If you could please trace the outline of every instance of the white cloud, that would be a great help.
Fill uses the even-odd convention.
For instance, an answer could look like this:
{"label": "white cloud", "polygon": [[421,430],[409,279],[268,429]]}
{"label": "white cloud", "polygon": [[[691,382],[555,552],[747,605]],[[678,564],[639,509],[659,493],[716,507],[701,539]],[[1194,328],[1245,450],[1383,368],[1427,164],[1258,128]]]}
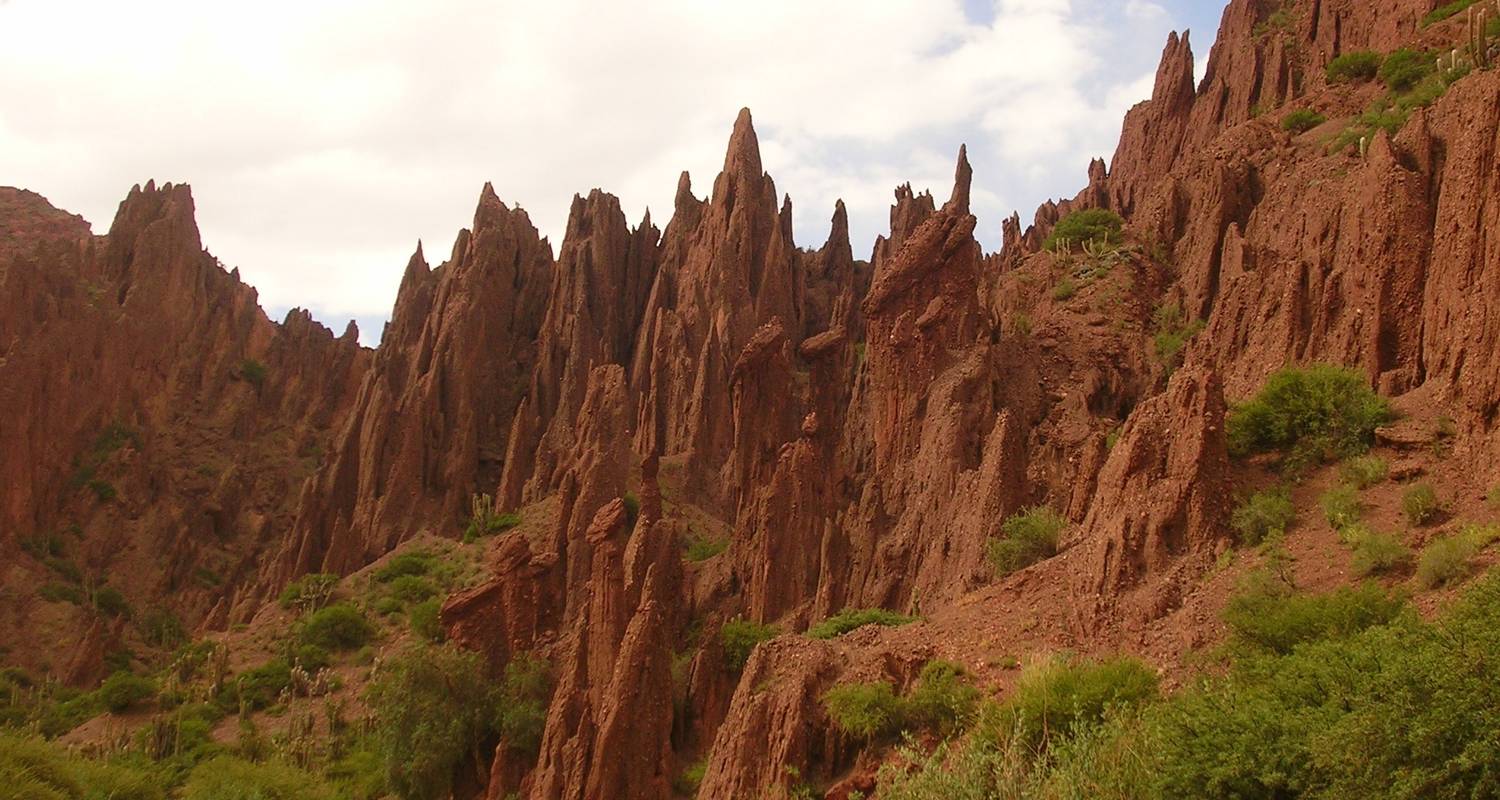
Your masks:
{"label": "white cloud", "polygon": [[946,198],[957,146],[966,141],[976,168],[975,205],[987,245],[998,246],[1000,220],[1016,207],[1026,219],[1040,200],[1079,189],[1089,157],[1111,154],[1123,110],[1149,92],[1151,74],[1172,18],[1154,1],[993,0],[993,20],[976,25],[960,0],[660,0],[644,5],[597,0],[431,0],[265,0],[247,5],[194,0],[12,0],[0,9],[0,182],[26,185],[105,228],[129,185],[152,178],[193,183],[206,245],[258,287],[268,308],[309,305],[336,324],[341,316],[384,317],[407,256],[420,236],[435,259],[469,219],[481,184],[490,179],[504,200],[521,203],[557,245],[572,194],[598,186],[617,193],[634,222],[649,204],[659,225],[667,221],[679,170],[691,169],[697,193],[707,194],[737,108],[754,108],[767,168],[795,202],[799,244],[821,244],[835,198],[846,199],[859,256],[884,231],[893,186],[909,180]]}

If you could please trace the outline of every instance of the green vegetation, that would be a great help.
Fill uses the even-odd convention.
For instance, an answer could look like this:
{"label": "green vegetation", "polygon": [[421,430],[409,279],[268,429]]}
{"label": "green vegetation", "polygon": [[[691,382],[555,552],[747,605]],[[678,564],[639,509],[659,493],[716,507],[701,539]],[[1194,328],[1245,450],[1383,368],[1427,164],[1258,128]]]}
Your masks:
{"label": "green vegetation", "polygon": [[778,635],[780,631],[774,626],[737,618],[724,623],[720,631],[721,642],[726,664],[733,672],[739,672],[744,668],[751,654],[757,645]]}
{"label": "green vegetation", "polygon": [[1360,82],[1371,80],[1377,77],[1384,59],[1380,54],[1372,51],[1355,51],[1341,55],[1331,60],[1326,69],[1327,80],[1331,83]]}
{"label": "green vegetation", "polygon": [[1189,341],[1204,329],[1204,323],[1200,320],[1188,320],[1180,303],[1168,302],[1156,307],[1153,313],[1153,320],[1155,332],[1153,343],[1156,356],[1169,375],[1181,364],[1182,352]]}
{"label": "green vegetation", "polygon": [[411,629],[415,635],[426,641],[433,642],[442,641],[443,633],[440,622],[440,616],[441,602],[435,598],[422,602],[412,607],[408,618]]}
{"label": "green vegetation", "polygon": [[291,582],[283,589],[278,598],[279,605],[285,609],[295,609],[301,612],[316,611],[329,604],[336,590],[340,579],[337,575],[326,573],[309,573]]}
{"label": "green vegetation", "polygon": [[1416,526],[1424,525],[1434,520],[1441,509],[1442,505],[1438,499],[1435,491],[1431,485],[1426,483],[1422,483],[1409,486],[1402,494],[1402,509],[1409,523]]}
{"label": "green vegetation", "polygon": [[1064,275],[1054,287],[1051,295],[1054,301],[1060,302],[1064,302],[1072,298],[1078,292],[1078,285],[1071,275]]}
{"label": "green vegetation", "polygon": [[1281,487],[1260,491],[1243,500],[1231,514],[1231,526],[1241,544],[1254,546],[1283,534],[1296,518],[1296,510],[1286,489]]}
{"label": "green vegetation", "polygon": [[990,539],[987,550],[988,558],[997,575],[1002,577],[1056,555],[1060,534],[1067,524],[1067,519],[1049,507],[1037,506],[1026,509],[1007,518],[1001,526],[1001,535]]}
{"label": "green vegetation", "polygon": [[136,766],[85,758],[59,745],[6,732],[0,732],[0,791],[17,800],[164,800],[165,794],[156,777]]}
{"label": "green vegetation", "polygon": [[707,759],[700,759],[685,767],[673,782],[673,789],[679,795],[687,797],[695,797],[706,774]]}
{"label": "green vegetation", "polygon": [[246,358],[241,361],[238,368],[239,377],[253,386],[257,390],[262,388],[268,375],[268,369],[263,363],[251,358]]}
{"label": "green vegetation", "polygon": [[307,616],[301,624],[298,636],[300,643],[316,645],[330,651],[348,651],[358,649],[374,637],[375,629],[359,609],[349,603],[339,603],[319,610]]}
{"label": "green vegetation", "polygon": [[861,627],[872,624],[889,627],[895,627],[915,622],[919,618],[904,615],[884,609],[873,608],[869,609],[847,609],[810,627],[806,633],[811,639],[831,639]]}
{"label": "green vegetation", "polygon": [[388,584],[387,590],[390,596],[404,604],[420,603],[433,597],[438,593],[438,589],[427,578],[413,575],[405,575],[395,579]]}
{"label": "green vegetation", "polygon": [[1384,481],[1388,477],[1389,469],[1387,461],[1382,457],[1370,455],[1347,458],[1340,467],[1340,477],[1346,483],[1358,489],[1367,489]]}
{"label": "green vegetation", "polygon": [[333,800],[336,796],[332,788],[314,775],[287,764],[273,763],[255,763],[236,757],[224,755],[204,761],[193,770],[183,788],[181,800]]}
{"label": "green vegetation", "polygon": [[1052,232],[1044,241],[1044,248],[1052,252],[1067,251],[1090,244],[1116,246],[1123,242],[1123,219],[1112,211],[1094,208],[1071,212],[1057,223]]}
{"label": "green vegetation", "polygon": [[472,543],[481,538],[506,531],[519,525],[523,519],[516,513],[500,513],[496,511],[492,497],[487,494],[476,494],[471,499],[471,515],[463,537],[464,543]]}
{"label": "green vegetation", "polygon": [[730,543],[729,537],[715,538],[690,530],[684,542],[684,557],[687,561],[695,563],[706,561],[726,551]]}
{"label": "green vegetation", "polygon": [[1135,706],[1158,698],[1158,678],[1155,670],[1135,659],[1127,657],[1096,660],[1061,655],[1026,666],[1013,692],[1003,704],[987,707],[982,714],[977,735],[994,744],[1014,739],[1033,751],[1045,750],[1056,740],[1081,726],[1098,724],[1112,708]]}
{"label": "green vegetation", "polygon": [[840,684],[824,694],[823,701],[831,719],[840,730],[853,737],[865,740],[878,740],[905,731],[921,729],[947,735],[966,727],[973,718],[980,694],[961,665],[935,659],[925,665],[917,680],[905,697],[898,695],[889,682]]}
{"label": "green vegetation", "polygon": [[188,634],[181,621],[173,612],[164,608],[149,608],[142,617],[139,624],[143,640],[151,646],[164,649],[174,649],[188,642]]}
{"label": "green vegetation", "polygon": [[1295,133],[1303,133],[1319,126],[1326,122],[1326,116],[1310,109],[1300,109],[1288,113],[1282,120],[1281,126],[1284,130]]}
{"label": "green vegetation", "polygon": [[144,677],[125,672],[117,672],[106,679],[97,691],[97,697],[105,709],[114,714],[120,714],[130,710],[156,694],[157,688],[155,682]]}
{"label": "green vegetation", "polygon": [[1017,311],[1009,315],[1007,325],[1004,327],[1014,336],[1021,338],[1026,338],[1030,336],[1032,331],[1032,321],[1029,313]]}
{"label": "green vegetation", "polygon": [[1421,21],[1421,26],[1426,27],[1448,19],[1476,4],[1480,0],[1457,0],[1441,6],[1425,15]]}
{"label": "green vegetation", "polygon": [[260,666],[241,673],[235,680],[235,687],[239,702],[248,710],[254,711],[269,708],[278,702],[281,692],[291,684],[291,667],[285,658],[275,658]]}
{"label": "green vegetation", "polygon": [[1425,589],[1434,589],[1467,577],[1472,570],[1472,560],[1483,549],[1500,538],[1500,526],[1488,526],[1466,525],[1459,532],[1433,541],[1423,549],[1416,571],[1416,579],[1419,586]]}
{"label": "green vegetation", "polygon": [[1319,505],[1328,524],[1336,531],[1359,521],[1363,510],[1358,492],[1354,487],[1346,485],[1338,485],[1326,491],[1319,499]]}
{"label": "green vegetation", "polygon": [[1392,92],[1403,93],[1415,88],[1420,82],[1435,71],[1435,60],[1432,56],[1407,49],[1400,49],[1388,55],[1379,70],[1379,77]]}
{"label": "green vegetation", "polygon": [[1388,402],[1374,393],[1363,376],[1347,368],[1329,365],[1313,365],[1305,368],[1286,368],[1272,375],[1265,386],[1256,396],[1232,409],[1227,424],[1228,443],[1232,454],[1242,456],[1253,453],[1277,451],[1285,454],[1287,466],[1292,469],[1329,460],[1362,454],[1368,449],[1375,429],[1393,417]]}
{"label": "green vegetation", "polygon": [[394,556],[380,569],[375,574],[375,579],[381,583],[389,583],[403,576],[425,576],[432,572],[436,569],[438,561],[435,555],[426,551],[413,551]]}
{"label": "green vegetation", "polygon": [[623,502],[627,513],[627,528],[633,529],[640,512],[640,501],[638,495],[631,491],[626,491],[622,497]]}
{"label": "green vegetation", "polygon": [[1390,623],[1404,607],[1404,600],[1389,595],[1376,583],[1367,583],[1352,587],[1344,587],[1323,595],[1298,594],[1282,580],[1264,571],[1249,575],[1240,592],[1232,598],[1224,613],[1233,644],[1247,651],[1280,654],[1290,654],[1297,646],[1314,641],[1351,635],[1370,627]]}
{"label": "green vegetation", "polygon": [[1356,575],[1363,577],[1397,571],[1407,566],[1412,558],[1411,550],[1396,535],[1369,530],[1365,526],[1357,524],[1343,528],[1340,535],[1353,550],[1352,567]]}
{"label": "green vegetation", "polygon": [[546,720],[547,706],[552,688],[551,666],[545,660],[528,654],[518,654],[507,664],[501,685],[498,724],[501,738],[512,751],[534,757],[539,751]]}

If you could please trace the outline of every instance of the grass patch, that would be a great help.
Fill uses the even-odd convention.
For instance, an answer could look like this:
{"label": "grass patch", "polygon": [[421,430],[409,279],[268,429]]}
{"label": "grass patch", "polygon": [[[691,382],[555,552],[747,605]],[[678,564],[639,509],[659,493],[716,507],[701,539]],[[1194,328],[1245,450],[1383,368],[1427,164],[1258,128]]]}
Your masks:
{"label": "grass patch", "polygon": [[1470,574],[1474,557],[1487,546],[1500,538],[1500,527],[1468,525],[1456,533],[1433,541],[1423,549],[1416,571],[1416,581],[1422,589],[1435,589],[1462,579]]}
{"label": "grass patch", "polygon": [[86,758],[57,744],[11,732],[0,732],[0,784],[9,797],[19,800],[163,800],[166,796],[159,777],[140,765],[119,761],[109,762]]}
{"label": "grass patch", "polygon": [[302,576],[288,584],[278,596],[278,604],[285,609],[296,609],[301,612],[315,611],[327,605],[332,598],[340,580],[337,575],[326,573],[311,573]]}
{"label": "grass patch", "polygon": [[1231,513],[1231,526],[1241,544],[1253,546],[1282,533],[1295,521],[1297,514],[1289,493],[1283,486],[1258,492],[1244,499]]}
{"label": "grass patch", "polygon": [[1338,485],[1323,493],[1319,500],[1319,504],[1326,520],[1333,529],[1338,530],[1358,522],[1363,510],[1357,489],[1348,485]]}
{"label": "grass patch", "polygon": [[408,616],[409,625],[413,633],[423,640],[430,642],[440,642],[443,638],[443,632],[440,622],[441,603],[436,599],[430,599],[412,606]]}
{"label": "grass patch", "polygon": [[1478,0],[1457,0],[1439,7],[1425,15],[1421,20],[1421,27],[1427,27],[1450,18],[1466,10],[1480,1]]}
{"label": "grass patch", "polygon": [[1056,555],[1060,534],[1067,524],[1067,519],[1049,507],[1037,506],[1026,509],[1011,516],[1002,523],[1000,535],[989,540],[987,548],[988,559],[997,576],[1002,577]]}
{"label": "grass patch", "polygon": [[1080,729],[1100,723],[1111,709],[1138,705],[1157,699],[1159,692],[1159,681],[1155,670],[1137,659],[1121,657],[1098,660],[1062,655],[1031,664],[1025,668],[1012,694],[1002,704],[984,709],[977,734],[985,741],[997,744],[1014,740],[1034,752],[1043,751],[1055,742],[1077,733]]}
{"label": "grass patch", "polygon": [[725,552],[729,546],[731,540],[727,537],[712,537],[690,530],[684,541],[684,557],[688,562],[697,563],[706,561]]}
{"label": "grass patch", "polygon": [[1354,525],[1341,530],[1341,537],[1353,550],[1352,568],[1357,576],[1363,577],[1394,572],[1406,567],[1412,560],[1412,551],[1394,534],[1373,531],[1362,525]]}
{"label": "grass patch", "polygon": [[1169,374],[1181,365],[1182,353],[1189,341],[1202,331],[1204,324],[1202,320],[1189,320],[1179,303],[1163,303],[1155,308],[1153,312],[1154,335],[1153,346],[1156,357]]}
{"label": "grass patch", "polygon": [[910,691],[904,697],[897,694],[892,684],[886,681],[841,684],[829,690],[823,697],[824,706],[835,726],[849,736],[866,741],[885,739],[903,731],[922,729],[947,735],[966,727],[972,719],[980,696],[978,689],[972,686],[968,674],[959,664],[935,659],[927,663]]}
{"label": "grass patch", "polygon": [[1402,509],[1409,523],[1416,526],[1424,525],[1434,520],[1441,510],[1442,505],[1437,496],[1435,490],[1430,484],[1422,483],[1410,486],[1402,494]]}
{"label": "grass patch", "polygon": [[877,625],[889,627],[901,626],[917,621],[917,617],[908,616],[884,609],[871,608],[869,609],[847,609],[814,625],[808,629],[807,636],[816,639],[831,639],[866,625]]}
{"label": "grass patch", "polygon": [[1285,654],[1306,643],[1351,635],[1370,627],[1390,623],[1406,606],[1404,599],[1391,595],[1376,583],[1366,583],[1351,587],[1342,587],[1330,593],[1318,595],[1300,594],[1278,579],[1261,572],[1252,574],[1226,607],[1223,616],[1235,644],[1251,651]]}
{"label": "grass patch", "polygon": [[1326,116],[1310,109],[1300,109],[1291,112],[1284,116],[1281,123],[1282,129],[1297,134],[1304,133],[1323,124],[1327,120]]}
{"label": "grass patch", "polygon": [[424,551],[415,551],[398,555],[394,557],[375,573],[376,580],[381,583],[389,583],[404,576],[424,576],[435,570],[437,563],[437,558],[434,554]]}
{"label": "grass patch", "polygon": [[117,672],[106,679],[98,689],[96,695],[103,708],[114,714],[121,714],[134,708],[155,696],[157,689],[156,683],[148,678],[124,672]]}
{"label": "grass patch", "polygon": [[1379,77],[1392,92],[1404,93],[1413,89],[1436,69],[1434,56],[1407,49],[1400,49],[1388,55],[1379,70]]}
{"label": "grass patch", "polygon": [[1340,467],[1340,477],[1346,483],[1358,489],[1367,489],[1384,481],[1389,473],[1389,466],[1387,460],[1381,457],[1372,455],[1350,457],[1345,460]]}
{"label": "grass patch", "polygon": [[736,673],[743,670],[751,654],[760,643],[775,637],[781,631],[773,625],[758,623],[743,619],[734,619],[724,623],[720,631],[721,640],[726,666]]}
{"label": "grass patch", "polygon": [[349,651],[358,649],[375,636],[375,629],[359,609],[349,603],[338,603],[316,611],[306,617],[300,627],[298,638],[301,643],[315,645],[330,651]]}
{"label": "grass patch", "polygon": [[517,526],[523,521],[517,513],[500,513],[496,511],[492,497],[487,494],[476,494],[471,499],[471,515],[463,537],[464,543],[472,543],[482,538],[506,531]]}
{"label": "grass patch", "polygon": [[1384,57],[1377,52],[1365,50],[1346,53],[1335,58],[1326,66],[1326,75],[1329,83],[1347,83],[1368,81],[1376,78],[1384,61]]}
{"label": "grass patch", "polygon": [[245,358],[238,364],[238,376],[258,390],[262,388],[268,376],[268,368],[260,361],[250,358]]}
{"label": "grass patch", "polygon": [[1055,285],[1052,291],[1051,295],[1054,301],[1060,302],[1064,302],[1075,296],[1078,290],[1078,285],[1071,275],[1064,275]]}

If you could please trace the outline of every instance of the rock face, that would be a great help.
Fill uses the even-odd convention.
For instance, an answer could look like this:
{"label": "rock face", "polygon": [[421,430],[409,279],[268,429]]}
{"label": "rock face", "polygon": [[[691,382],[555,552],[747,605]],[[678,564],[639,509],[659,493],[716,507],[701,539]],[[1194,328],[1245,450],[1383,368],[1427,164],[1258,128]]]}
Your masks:
{"label": "rock face", "polygon": [[[1327,85],[1326,62],[1353,49],[1451,49],[1457,22],[1419,27],[1433,0],[1291,4],[1233,0],[1200,83],[1188,34],[1168,38],[1150,99],[1128,113],[1112,162],[1091,160],[1081,192],[1002,221],[1003,250],[983,254],[969,202],[974,174],[962,149],[947,201],[901,185],[869,263],[855,261],[843,202],[834,207],[830,236],[816,251],[795,246],[790,202],[765,172],[748,110],[734,122],[723,168],[702,200],[683,174],[669,223],[629,225],[615,197],[598,190],[575,198],[557,258],[526,217],[487,187],[447,262],[433,270],[417,246],[377,352],[360,349],[352,326],[339,338],[298,310],[277,325],[260,313],[254,292],[202,250],[186,186],[138,187],[104,238],[29,192],[0,191],[0,586],[0,642],[40,639],[70,653],[61,676],[84,685],[98,678],[110,651],[132,644],[130,626],[32,597],[50,572],[35,535],[77,528],[76,559],[88,575],[116,575],[135,605],[167,604],[192,624],[215,628],[248,616],[291,578],[310,571],[352,572],[423,530],[457,537],[478,494],[527,523],[486,545],[490,573],[446,600],[440,617],[451,643],[481,653],[496,674],[522,653],[547,659],[556,680],[535,756],[501,742],[489,758],[485,798],[670,798],[687,766],[704,764],[700,798],[789,797],[827,786],[830,798],[871,791],[881,754],[833,728],[821,698],[837,682],[883,680],[904,689],[936,655],[974,664],[1017,642],[1083,649],[1144,648],[1149,625],[1195,612],[1189,599],[1229,540],[1230,485],[1244,475],[1224,450],[1226,409],[1287,363],[1335,362],[1359,367],[1381,393],[1439,405],[1455,419],[1455,460],[1487,488],[1500,450],[1500,318],[1483,299],[1500,292],[1500,74],[1474,71],[1397,128],[1335,152],[1325,142],[1379,97],[1376,85]],[[985,556],[1009,514],[1047,504],[1068,520],[1059,556],[1000,579]],[[1044,252],[1042,243],[1064,215],[1104,207],[1124,217],[1128,243],[1116,253]],[[796,635],[839,610],[874,607],[924,616],[939,634],[867,627],[828,643]],[[783,633],[732,664],[726,632],[768,624]],[[1296,136],[1280,128],[1283,115],[1303,107],[1328,116],[1325,128]],[[1166,348],[1174,315],[1188,344],[1179,355]]]}
{"label": "rock face", "polygon": [[[220,621],[235,588],[291,515],[285,498],[295,493],[308,455],[324,447],[331,430],[343,419],[371,359],[352,326],[340,339],[298,310],[278,326],[262,314],[253,291],[202,249],[187,185],[136,186],[121,205],[108,235],[94,238],[82,220],[54,210],[36,195],[1,189],[0,258],[0,416],[0,472],[7,488],[0,500],[0,548],[14,549],[22,540],[52,539],[87,581],[111,583],[137,608],[166,603],[189,624]],[[73,618],[90,612],[28,603],[26,590],[7,597],[0,636],[26,630],[30,642],[66,642],[88,625]],[[105,646],[91,636],[68,677],[84,683],[96,675]],[[35,562],[7,560],[5,584],[28,588],[49,578]],[[68,543],[54,535],[66,529],[77,537]]]}

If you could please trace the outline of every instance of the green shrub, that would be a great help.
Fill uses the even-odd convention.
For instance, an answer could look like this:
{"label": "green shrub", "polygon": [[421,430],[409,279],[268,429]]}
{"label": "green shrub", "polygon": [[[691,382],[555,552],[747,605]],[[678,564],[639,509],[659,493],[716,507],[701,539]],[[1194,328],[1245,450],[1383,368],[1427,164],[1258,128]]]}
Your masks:
{"label": "green shrub", "polygon": [[136,766],[88,759],[56,744],[7,732],[0,733],[0,790],[16,800],[164,800],[165,794],[157,777]]}
{"label": "green shrub", "polygon": [[979,689],[972,685],[967,671],[959,664],[941,660],[931,660],[924,666],[915,685],[904,699],[903,716],[909,724],[933,731],[945,737],[965,727],[973,718],[981,696]]}
{"label": "green shrub", "polygon": [[1156,700],[1159,692],[1159,681],[1155,670],[1139,660],[1125,656],[1100,660],[1057,656],[1027,665],[1011,695],[999,705],[987,708],[981,717],[979,732],[980,740],[996,744],[1015,741],[1034,751],[1045,750],[1056,741],[1070,737],[1102,722],[1111,710],[1136,706]]}
{"label": "green shrub", "polygon": [[1403,493],[1402,500],[1403,513],[1412,525],[1423,525],[1433,520],[1441,509],[1441,505],[1432,486],[1426,483],[1422,483],[1411,486]]}
{"label": "green shrub", "polygon": [[268,374],[268,369],[264,364],[254,359],[246,358],[239,363],[239,376],[258,390],[263,386]]}
{"label": "green shrub", "polygon": [[878,608],[870,609],[847,609],[814,625],[808,629],[807,636],[816,639],[831,639],[863,626],[872,624],[890,627],[905,625],[917,620],[917,618]]}
{"label": "green shrub", "polygon": [[413,606],[409,613],[409,622],[412,632],[422,639],[431,642],[437,642],[442,640],[444,634],[440,622],[440,616],[441,602],[436,599],[430,599]]}
{"label": "green shrub", "polygon": [[706,774],[707,759],[700,759],[683,768],[683,770],[673,782],[673,789],[678,795],[686,797],[695,797]]}
{"label": "green shrub", "polygon": [[131,612],[128,602],[120,591],[112,587],[104,586],[95,591],[93,597],[93,604],[100,612],[110,617],[129,617]]}
{"label": "green shrub", "polygon": [[690,530],[685,542],[685,550],[684,557],[687,561],[695,563],[705,561],[726,551],[730,543],[729,537],[713,538]]}
{"label": "green shrub", "polygon": [[1295,133],[1303,133],[1325,123],[1327,118],[1322,114],[1310,109],[1300,109],[1291,112],[1283,117],[1281,126],[1284,130]]}
{"label": "green shrub", "polygon": [[1270,537],[1284,533],[1296,518],[1296,510],[1286,489],[1279,487],[1258,492],[1243,500],[1231,514],[1231,526],[1241,544],[1255,546]]}
{"label": "green shrub", "polygon": [[326,605],[332,598],[340,580],[338,576],[330,573],[309,573],[291,582],[283,589],[278,598],[279,605],[285,609],[295,608],[301,611],[314,611]]}
{"label": "green shrub", "polygon": [[292,663],[310,673],[314,673],[331,665],[333,659],[327,650],[319,646],[311,644],[303,644],[296,647],[292,655]]}
{"label": "green shrub", "polygon": [[44,600],[50,602],[66,602],[76,605],[83,605],[85,598],[82,589],[76,586],[52,582],[48,582],[38,589],[38,594]]}
{"label": "green shrub", "polygon": [[299,630],[299,639],[302,643],[316,645],[330,651],[345,651],[358,649],[375,636],[375,630],[359,609],[349,603],[339,603],[316,611],[306,617]]}
{"label": "green shrub", "polygon": [[1421,21],[1421,26],[1426,27],[1448,19],[1476,4],[1480,0],[1455,0],[1437,8],[1425,15]]}
{"label": "green shrub", "polygon": [[513,657],[506,667],[502,681],[500,709],[498,717],[499,732],[507,747],[513,751],[534,757],[539,751],[546,720],[548,703],[552,689],[551,665],[543,659],[524,653]]}
{"label": "green shrub", "polygon": [[154,647],[166,649],[174,649],[186,643],[188,639],[187,632],[179,618],[169,609],[154,607],[147,610],[140,622],[142,638],[148,644]]}
{"label": "green shrub", "polygon": [[858,739],[873,740],[897,733],[905,723],[903,703],[890,683],[881,681],[873,683],[851,683],[835,686],[824,695],[823,702],[831,720],[843,732]]}
{"label": "green shrub", "polygon": [[414,551],[400,554],[391,558],[375,575],[376,580],[382,583],[387,583],[404,576],[426,576],[436,567],[436,556],[426,551]]}
{"label": "green shrub", "polygon": [[1372,51],[1355,51],[1341,55],[1331,60],[1326,69],[1327,78],[1330,83],[1359,82],[1371,80],[1377,77],[1384,59],[1380,54]]}
{"label": "green shrub", "polygon": [[464,542],[471,543],[483,537],[506,531],[519,525],[522,521],[520,515],[513,513],[497,513],[490,494],[478,494],[471,499],[471,516],[463,538]]}
{"label": "green shrub", "polygon": [[1435,60],[1432,56],[1407,49],[1400,49],[1388,55],[1379,69],[1379,77],[1391,91],[1399,93],[1409,91],[1435,70]]}
{"label": "green shrub", "polygon": [[123,713],[133,708],[142,702],[155,696],[157,689],[156,683],[148,678],[125,672],[118,672],[106,678],[97,691],[97,697],[104,708],[115,714]]}
{"label": "green shrub", "polygon": [[1234,642],[1250,650],[1284,654],[1305,643],[1348,636],[1373,626],[1389,623],[1407,606],[1404,599],[1389,594],[1376,583],[1366,583],[1351,587],[1342,587],[1330,593],[1318,595],[1296,594],[1289,587],[1263,575],[1251,575],[1242,589],[1230,600],[1223,615]]}
{"label": "green shrub", "polygon": [[1181,363],[1182,352],[1190,340],[1203,330],[1204,324],[1201,320],[1188,320],[1181,305],[1174,303],[1163,303],[1155,308],[1153,315],[1155,333],[1153,341],[1154,350],[1158,360],[1166,369],[1168,373],[1174,371]]}
{"label": "green shrub", "polygon": [[1072,298],[1077,293],[1078,285],[1076,281],[1069,275],[1064,275],[1054,287],[1051,295],[1054,301],[1063,302]]}
{"label": "green shrub", "polygon": [[724,623],[720,631],[721,642],[726,664],[732,670],[737,672],[743,669],[756,646],[778,635],[780,631],[774,626],[741,619],[734,619]]}
{"label": "green shrub", "polygon": [[117,489],[109,482],[102,479],[93,479],[87,482],[88,487],[95,495],[97,500],[101,502],[107,502],[116,499],[118,495]]}
{"label": "green shrub", "polygon": [[1066,251],[1089,244],[1117,245],[1123,242],[1123,219],[1112,211],[1095,208],[1071,212],[1057,223],[1044,242],[1044,248],[1050,251]]}
{"label": "green shrub", "polygon": [[1350,457],[1343,462],[1340,471],[1341,479],[1347,483],[1359,489],[1367,489],[1384,481],[1388,475],[1389,469],[1387,461],[1381,457],[1372,455]]}
{"label": "green shrub", "polygon": [[1500,537],[1500,527],[1467,525],[1455,534],[1432,541],[1422,551],[1416,572],[1416,577],[1419,587],[1426,589],[1433,589],[1464,578],[1472,571],[1472,559],[1483,549]]}
{"label": "green shrub", "polygon": [[1288,452],[1293,463],[1317,463],[1331,456],[1342,457],[1361,454],[1367,450],[1375,429],[1392,417],[1388,402],[1374,393],[1363,376],[1346,368],[1328,365],[1315,365],[1304,368],[1286,368],[1272,375],[1265,386],[1254,398],[1233,408],[1226,423],[1230,452],[1236,455],[1275,451]]}
{"label": "green shrub", "polygon": [[405,605],[397,598],[389,596],[382,596],[373,600],[371,604],[371,609],[382,616],[387,616],[401,612],[405,609]]}
{"label": "green shrub", "polygon": [[290,765],[277,763],[255,763],[231,756],[221,755],[198,765],[189,776],[181,794],[182,800],[334,800],[336,795],[332,788],[313,775]]}
{"label": "green shrub", "polygon": [[1331,527],[1338,530],[1359,521],[1362,513],[1362,504],[1356,489],[1347,485],[1339,485],[1328,490],[1320,497],[1319,504],[1326,520]]}
{"label": "green shrub", "polygon": [[1047,506],[1037,506],[1026,509],[1007,518],[1001,526],[1001,536],[990,539],[988,543],[988,558],[997,575],[1004,576],[1039,562],[1056,554],[1060,534],[1067,524],[1066,518]]}
{"label": "green shrub", "polygon": [[1362,577],[1396,571],[1403,568],[1410,563],[1412,556],[1410,549],[1396,535],[1363,530],[1362,526],[1357,526],[1358,532],[1350,535],[1350,543],[1353,549],[1352,567],[1356,575]]}
{"label": "green shrub", "polygon": [[498,735],[494,711],[498,699],[495,687],[486,679],[480,656],[448,646],[421,646],[406,649],[381,665],[367,688],[366,698],[375,721],[375,748],[384,767],[389,789],[404,800],[437,800],[450,796],[457,770],[466,765],[469,770],[479,769],[484,745]]}
{"label": "green shrub", "polygon": [[253,711],[268,708],[278,702],[281,692],[291,684],[290,666],[285,659],[275,658],[256,668],[246,671],[238,676],[234,683],[239,702],[246,708]]}
{"label": "green shrub", "polygon": [[405,604],[418,603],[434,597],[438,591],[432,583],[423,577],[412,575],[404,575],[391,581],[388,588],[390,595]]}
{"label": "green shrub", "polygon": [[622,497],[622,501],[625,507],[627,515],[627,528],[633,529],[640,512],[640,501],[638,495],[630,491],[626,491]]}

